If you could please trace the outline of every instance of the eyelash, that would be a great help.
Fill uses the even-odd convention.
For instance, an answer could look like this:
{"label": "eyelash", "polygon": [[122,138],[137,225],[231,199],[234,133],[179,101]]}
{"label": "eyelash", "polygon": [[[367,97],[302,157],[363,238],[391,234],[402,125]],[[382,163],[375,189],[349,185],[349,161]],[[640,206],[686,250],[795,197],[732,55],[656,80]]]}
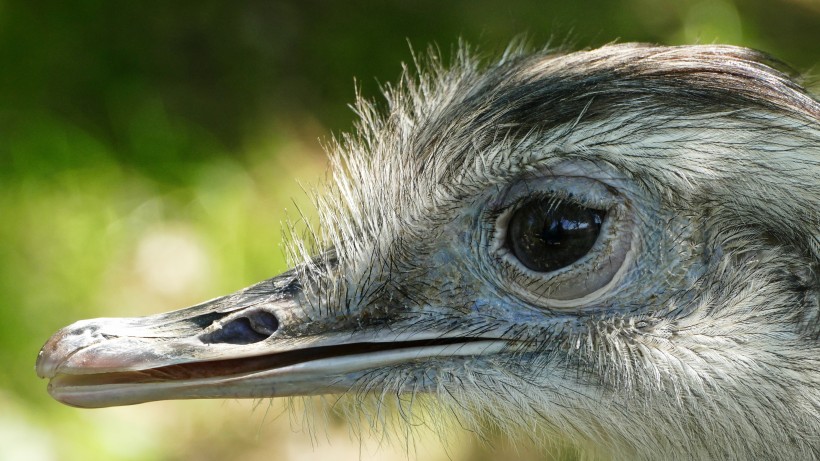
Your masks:
{"label": "eyelash", "polygon": [[551,189],[547,191],[534,191],[527,195],[523,194],[512,202],[503,206],[489,209],[485,214],[482,225],[484,231],[489,232],[490,237],[488,245],[492,248],[500,249],[496,242],[506,240],[497,234],[501,231],[506,231],[506,222],[500,227],[500,219],[504,216],[510,217],[525,204],[531,201],[546,198],[550,198],[550,207],[556,207],[566,202],[571,202],[577,205],[587,208],[609,211],[613,204],[611,203],[604,204],[603,200],[596,201],[592,200],[585,200],[573,193],[560,190]]}

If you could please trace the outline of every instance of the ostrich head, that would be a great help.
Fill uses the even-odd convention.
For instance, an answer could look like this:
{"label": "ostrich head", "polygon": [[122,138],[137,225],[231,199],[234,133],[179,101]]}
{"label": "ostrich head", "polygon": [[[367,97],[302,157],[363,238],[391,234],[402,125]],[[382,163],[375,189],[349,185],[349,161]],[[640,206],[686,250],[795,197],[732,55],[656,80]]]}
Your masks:
{"label": "ostrich head", "polygon": [[820,451],[820,104],[758,52],[727,46],[662,47],[626,44],[567,54],[508,52],[494,65],[484,66],[463,49],[448,70],[433,56],[426,69],[386,89],[386,108],[359,101],[357,131],[332,145],[333,174],[328,193],[317,199],[321,225],[309,243],[292,243],[293,270],[236,293],[182,310],[143,318],[85,320],[61,329],[43,347],[36,366],[56,400],[79,407],[123,405],[163,399],[288,396],[333,393],[383,396],[433,394],[443,407],[466,417],[488,417],[513,434],[517,429],[593,446],[615,458],[817,458]]}

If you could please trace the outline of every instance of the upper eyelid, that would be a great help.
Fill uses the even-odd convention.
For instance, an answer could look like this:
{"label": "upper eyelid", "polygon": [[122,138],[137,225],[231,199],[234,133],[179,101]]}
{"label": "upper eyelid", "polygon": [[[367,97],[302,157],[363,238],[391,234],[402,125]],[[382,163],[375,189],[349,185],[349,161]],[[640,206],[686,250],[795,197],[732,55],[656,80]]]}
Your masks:
{"label": "upper eyelid", "polygon": [[[557,197],[563,200],[567,200],[584,207],[607,211],[620,202],[620,195],[617,189],[610,185],[589,177],[588,176],[556,176],[552,177],[534,176],[527,179],[521,178],[505,188],[502,193],[488,203],[487,212],[495,219],[509,210],[534,197]],[[585,190],[574,183],[571,192],[568,187],[561,187],[562,183],[580,179],[591,186]],[[594,197],[594,188],[600,189],[606,195]],[[546,182],[546,187],[539,187],[538,183]]]}

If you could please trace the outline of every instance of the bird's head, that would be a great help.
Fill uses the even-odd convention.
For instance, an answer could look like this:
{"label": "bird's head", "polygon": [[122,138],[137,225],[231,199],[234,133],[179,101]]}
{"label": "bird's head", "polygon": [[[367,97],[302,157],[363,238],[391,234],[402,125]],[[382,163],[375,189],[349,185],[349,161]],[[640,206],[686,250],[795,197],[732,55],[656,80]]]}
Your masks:
{"label": "bird's head", "polygon": [[777,452],[806,457],[820,453],[820,173],[820,104],[757,52],[729,46],[660,47],[626,44],[567,54],[509,52],[494,65],[484,66],[463,49],[450,69],[433,58],[418,75],[387,89],[384,109],[360,101],[358,131],[331,145],[333,170],[328,193],[317,199],[321,226],[311,232],[313,244],[292,243],[293,270],[233,294],[179,311],[142,318],[82,320],[59,331],[43,347],[36,367],[55,399],[81,408],[120,405],[163,399],[284,396],[341,393],[388,395],[435,393],[442,404],[460,413],[487,415],[509,427],[537,427],[576,441],[592,442],[628,456],[737,456]]}

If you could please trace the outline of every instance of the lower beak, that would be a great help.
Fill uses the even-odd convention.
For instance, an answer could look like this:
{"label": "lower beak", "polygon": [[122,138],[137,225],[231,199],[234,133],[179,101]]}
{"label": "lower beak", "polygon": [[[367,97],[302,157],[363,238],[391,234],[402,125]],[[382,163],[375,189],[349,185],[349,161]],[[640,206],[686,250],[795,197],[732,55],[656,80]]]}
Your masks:
{"label": "lower beak", "polygon": [[39,353],[36,368],[39,377],[50,379],[49,392],[58,401],[77,407],[101,407],[133,404],[156,400],[206,398],[245,398],[342,393],[356,388],[376,370],[434,359],[495,354],[506,348],[506,341],[490,337],[476,337],[448,328],[446,332],[426,331],[386,327],[366,329],[354,328],[349,316],[328,316],[310,319],[300,302],[302,293],[296,274],[292,271],[233,294],[182,310],[147,317],[124,319],[103,318],[77,322],[60,330],[48,340]]}

